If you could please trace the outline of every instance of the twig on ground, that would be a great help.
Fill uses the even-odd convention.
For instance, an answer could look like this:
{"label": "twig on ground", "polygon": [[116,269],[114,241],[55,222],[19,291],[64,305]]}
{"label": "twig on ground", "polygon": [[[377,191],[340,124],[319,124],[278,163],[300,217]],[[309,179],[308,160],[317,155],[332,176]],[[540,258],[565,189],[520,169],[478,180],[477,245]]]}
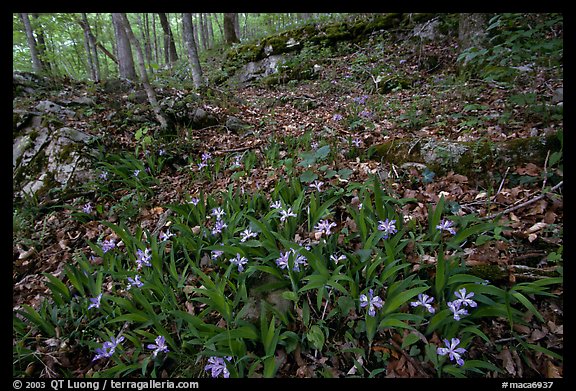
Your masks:
{"label": "twig on ground", "polygon": [[563,181],[560,181],[558,184],[551,188],[549,192],[540,195],[527,201],[521,203],[515,206],[508,208],[503,211],[484,217],[480,220],[487,220],[495,218],[507,213],[509,213],[529,205],[538,201],[546,197],[549,193],[553,192],[563,185]]}
{"label": "twig on ground", "polygon": [[542,187],[542,191],[543,191],[546,185],[548,175],[547,174],[547,166],[550,153],[550,149],[549,151],[548,149],[544,164],[544,177]]}
{"label": "twig on ground", "polygon": [[397,342],[392,339],[390,339],[390,341],[394,348],[404,356],[421,375],[427,378],[431,377],[413,357],[412,357],[403,349],[401,347]]}
{"label": "twig on ground", "polygon": [[502,188],[507,175],[510,169],[509,165],[503,177],[497,192],[496,195],[500,193]]}

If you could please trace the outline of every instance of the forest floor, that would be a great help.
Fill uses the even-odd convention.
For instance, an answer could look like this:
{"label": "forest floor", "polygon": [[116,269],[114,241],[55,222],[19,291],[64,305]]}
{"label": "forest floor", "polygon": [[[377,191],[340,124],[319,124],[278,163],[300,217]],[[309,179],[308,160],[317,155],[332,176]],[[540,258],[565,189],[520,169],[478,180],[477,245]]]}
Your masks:
{"label": "forest floor", "polygon": [[[374,173],[385,179],[398,197],[415,197],[419,202],[408,212],[425,225],[428,205],[438,202],[441,193],[451,202],[460,206],[461,213],[475,213],[481,218],[534,199],[543,193],[543,187],[555,185],[562,176],[561,168],[532,164],[506,167],[500,172],[479,172],[479,178],[467,177],[455,172],[435,176],[428,184],[421,181],[422,173],[415,167],[399,167],[363,153],[374,145],[394,139],[436,138],[443,140],[465,141],[483,138],[493,142],[554,133],[563,126],[562,119],[544,117],[533,103],[514,103],[514,97],[536,94],[542,101],[551,101],[554,90],[563,83],[545,71],[519,75],[512,86],[479,80],[458,81],[455,47],[445,42],[439,44],[430,43],[418,49],[439,60],[438,69],[426,70],[414,47],[400,44],[386,48],[381,60],[396,64],[394,69],[412,79],[412,87],[378,93],[369,73],[370,65],[365,65],[360,59],[374,57],[370,47],[362,47],[353,53],[334,57],[324,63],[317,79],[270,87],[254,85],[222,93],[230,96],[227,108],[208,103],[204,108],[218,114],[230,113],[251,125],[247,133],[235,134],[220,126],[188,130],[187,141],[197,149],[188,151],[194,158],[206,150],[221,158],[254,151],[264,162],[267,149],[277,143],[279,160],[291,152],[284,142],[304,138],[312,143],[330,139],[341,141],[342,149],[327,168],[336,171],[347,168],[352,171],[346,179],[332,177],[326,185],[338,186],[347,181],[363,182]],[[43,209],[34,219],[25,238],[21,231],[13,239],[13,305],[15,309],[25,303],[37,308],[49,292],[43,272],[62,277],[64,265],[72,261],[75,252],[91,252],[87,242],[111,230],[96,220],[85,222],[72,218],[70,208]],[[470,248],[465,262],[470,266],[497,265],[508,271],[507,278],[499,282],[502,286],[538,279],[525,270],[543,272],[555,270],[558,264],[548,256],[562,246],[563,218],[562,197],[550,195],[502,215],[501,223],[508,226],[501,239]],[[168,162],[159,177],[160,183],[154,194],[128,223],[153,231],[168,204],[184,203],[197,194],[224,191],[231,185],[247,190],[271,190],[278,180],[286,175],[282,167],[257,166],[250,174],[235,181],[231,179],[234,170],[226,168],[212,181],[192,177],[187,170],[186,158],[179,156]],[[503,319],[488,320],[480,327],[492,341],[514,341],[514,332],[527,342],[560,353],[563,347],[563,287],[557,287],[552,298],[535,298],[535,304],[545,321],[541,322],[526,310],[527,325],[515,325],[512,331]],[[99,103],[101,109],[64,125],[98,134],[105,134],[107,145],[119,150],[133,150],[139,145],[133,134],[142,124],[131,124],[110,115],[109,103],[123,97],[80,86],[63,84],[61,89],[44,95],[43,99],[88,94]],[[562,362],[538,351],[524,351],[521,358],[513,347],[496,351],[479,342],[468,350],[476,355],[487,354],[504,370],[502,376],[523,377],[562,377]],[[48,367],[67,367],[72,374],[84,374],[88,360],[61,355],[50,360],[50,345],[38,343],[36,348]],[[422,368],[409,355],[393,350],[386,375],[390,377],[420,376]],[[296,374],[295,368],[323,365],[311,352],[296,352],[293,363],[279,369],[278,377],[311,375],[303,369]],[[165,87],[161,95],[177,98],[190,92]],[[67,205],[79,208],[88,201],[99,202],[81,196],[67,201]],[[112,201],[107,197],[104,211],[112,208]],[[338,375],[345,375],[350,368],[340,368]],[[352,141],[359,152],[351,155]],[[362,76],[361,67],[369,70]],[[359,64],[355,70],[350,64]]]}

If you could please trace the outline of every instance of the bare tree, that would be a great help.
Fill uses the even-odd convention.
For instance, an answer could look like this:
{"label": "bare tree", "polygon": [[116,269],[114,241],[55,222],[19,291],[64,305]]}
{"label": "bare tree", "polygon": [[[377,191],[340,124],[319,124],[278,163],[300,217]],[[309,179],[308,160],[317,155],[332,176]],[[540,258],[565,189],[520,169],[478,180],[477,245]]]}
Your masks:
{"label": "bare tree", "polygon": [[118,19],[122,28],[125,32],[132,45],[136,50],[138,65],[140,70],[142,83],[147,95],[150,104],[162,129],[166,129],[168,127],[168,123],[162,112],[154,91],[149,82],[145,66],[144,57],[141,46],[132,30],[125,13],[120,13]]}
{"label": "bare tree", "polygon": [[226,45],[231,45],[235,43],[239,43],[240,41],[236,33],[234,20],[238,17],[236,13],[224,13],[223,23],[224,29],[224,36]]}
{"label": "bare tree", "polygon": [[184,42],[187,50],[190,64],[192,72],[193,81],[196,88],[198,88],[203,85],[203,77],[197,51],[197,46],[195,41],[193,32],[192,15],[191,13],[183,13],[182,17],[183,35]]}
{"label": "bare tree", "polygon": [[120,76],[132,80],[137,80],[137,77],[133,61],[131,44],[123,25],[123,14],[117,13],[112,13],[112,17],[117,45],[117,56]]}
{"label": "bare tree", "polygon": [[44,70],[38,54],[37,44],[30,22],[29,17],[27,13],[20,13],[20,17],[24,25],[28,44],[30,50],[33,66],[33,71],[36,73],[40,73]]}

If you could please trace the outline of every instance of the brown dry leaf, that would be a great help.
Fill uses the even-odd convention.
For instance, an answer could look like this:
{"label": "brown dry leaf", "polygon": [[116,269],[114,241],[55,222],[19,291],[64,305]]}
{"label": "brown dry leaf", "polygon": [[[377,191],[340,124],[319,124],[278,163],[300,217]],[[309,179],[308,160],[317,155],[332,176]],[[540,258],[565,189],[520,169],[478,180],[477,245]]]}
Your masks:
{"label": "brown dry leaf", "polygon": [[543,221],[547,224],[553,224],[556,220],[557,214],[551,211],[549,211],[544,215]]}
{"label": "brown dry leaf", "polygon": [[548,361],[546,371],[546,377],[549,378],[562,378],[562,368],[556,366],[550,361]]}
{"label": "brown dry leaf", "polygon": [[453,182],[457,183],[461,183],[463,184],[468,182],[468,178],[466,176],[458,174],[454,174],[452,173],[448,175],[446,179]]}
{"label": "brown dry leaf", "polygon": [[24,260],[28,258],[34,254],[35,252],[36,254],[36,249],[33,247],[32,247],[28,250],[20,253],[18,259],[20,260]]}
{"label": "brown dry leaf", "polygon": [[541,230],[547,226],[547,224],[543,222],[538,222],[529,228],[524,232],[527,234],[531,234]]}
{"label": "brown dry leaf", "polygon": [[150,213],[153,214],[161,214],[165,211],[164,210],[163,208],[158,206],[159,207],[155,207],[150,210]]}
{"label": "brown dry leaf", "polygon": [[551,332],[555,334],[563,335],[563,325],[557,325],[552,321],[548,321],[547,325]]}
{"label": "brown dry leaf", "polygon": [[535,203],[530,207],[526,213],[526,215],[534,215],[543,214],[547,208],[548,204],[546,200],[542,199]]}
{"label": "brown dry leaf", "polygon": [[190,314],[195,315],[195,312],[193,304],[187,301],[185,303],[186,311]]}
{"label": "brown dry leaf", "polygon": [[505,347],[500,353],[497,357],[501,359],[503,362],[503,366],[506,370],[507,372],[513,376],[517,375],[516,374],[516,370],[512,356],[509,350]]}
{"label": "brown dry leaf", "polygon": [[355,220],[354,220],[349,217],[347,217],[346,220],[345,225],[349,228],[350,232],[354,233],[358,232],[357,224],[356,224]]}
{"label": "brown dry leaf", "polygon": [[521,167],[516,170],[516,173],[520,175],[537,176],[539,175],[541,170],[539,167],[532,163],[528,163],[525,167]]}
{"label": "brown dry leaf", "polygon": [[305,365],[300,367],[299,367],[296,372],[296,376],[300,378],[310,378],[313,376],[314,372],[314,368],[313,366],[309,366]]}
{"label": "brown dry leaf", "polygon": [[513,328],[516,331],[522,334],[530,334],[531,330],[531,328],[525,325],[514,323]]}
{"label": "brown dry leaf", "polygon": [[534,329],[531,334],[529,340],[530,342],[534,342],[540,340],[545,337],[548,333],[548,330],[544,327],[541,329]]}

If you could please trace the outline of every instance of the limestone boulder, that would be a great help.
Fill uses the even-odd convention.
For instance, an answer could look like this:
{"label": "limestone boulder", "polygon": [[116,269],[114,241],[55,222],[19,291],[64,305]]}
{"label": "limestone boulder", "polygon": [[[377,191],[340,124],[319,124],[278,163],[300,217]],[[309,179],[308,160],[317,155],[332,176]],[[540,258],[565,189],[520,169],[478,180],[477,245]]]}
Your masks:
{"label": "limestone boulder", "polygon": [[96,150],[91,146],[92,136],[84,132],[68,127],[53,129],[46,127],[38,126],[42,121],[37,119],[31,121],[31,125],[22,129],[13,141],[13,188],[15,197],[38,197],[46,194],[50,189],[76,186],[94,178],[90,168],[90,157],[96,154]]}

